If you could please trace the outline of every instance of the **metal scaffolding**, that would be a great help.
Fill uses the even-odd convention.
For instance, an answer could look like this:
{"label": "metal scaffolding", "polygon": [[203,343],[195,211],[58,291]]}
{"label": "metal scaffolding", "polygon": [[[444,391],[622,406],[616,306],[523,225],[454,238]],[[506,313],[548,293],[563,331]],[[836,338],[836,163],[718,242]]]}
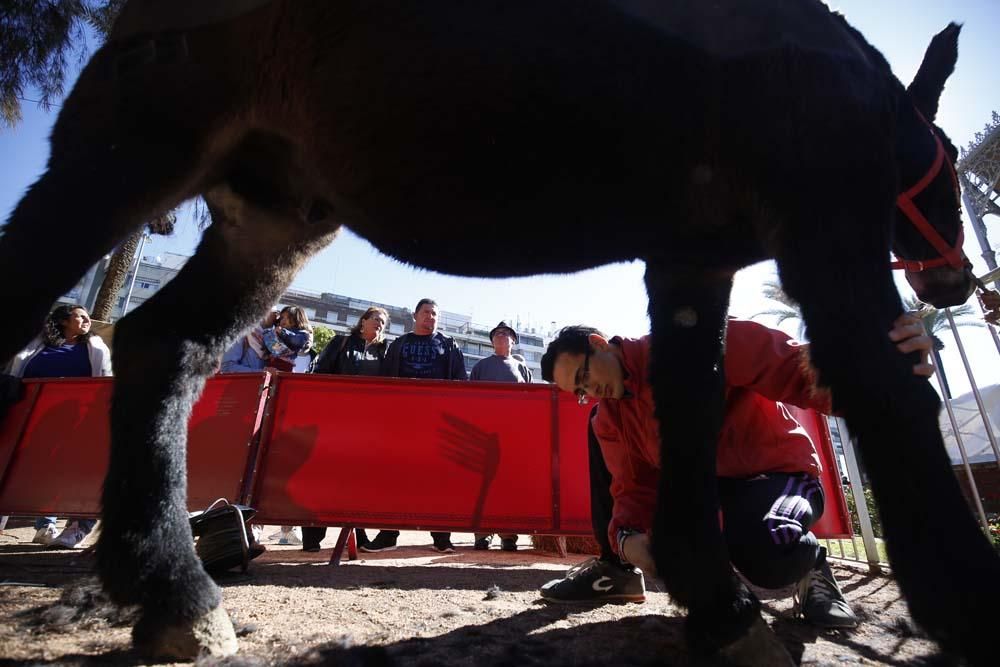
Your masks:
{"label": "metal scaffolding", "polygon": [[982,132],[978,132],[966,148],[962,149],[957,169],[962,186],[964,203],[982,250],[982,256],[989,270],[997,269],[995,253],[990,246],[983,217],[990,214],[1000,216],[1000,159],[1000,115],[994,110],[991,123],[987,124]]}

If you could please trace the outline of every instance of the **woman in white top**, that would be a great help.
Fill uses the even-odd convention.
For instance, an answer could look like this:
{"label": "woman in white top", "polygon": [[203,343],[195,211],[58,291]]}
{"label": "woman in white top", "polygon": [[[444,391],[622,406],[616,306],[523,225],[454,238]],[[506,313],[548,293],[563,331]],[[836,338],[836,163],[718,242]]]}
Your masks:
{"label": "woman in white top", "polygon": [[[79,377],[95,377],[112,375],[110,350],[101,338],[91,332],[91,319],[86,309],[78,305],[59,305],[49,314],[41,335],[13,359],[7,372],[11,375],[24,378]],[[63,548],[74,548],[80,546],[95,524],[94,519],[69,519],[65,529],[58,535],[55,527],[56,517],[39,517],[35,523],[36,533],[32,542],[48,546]]]}

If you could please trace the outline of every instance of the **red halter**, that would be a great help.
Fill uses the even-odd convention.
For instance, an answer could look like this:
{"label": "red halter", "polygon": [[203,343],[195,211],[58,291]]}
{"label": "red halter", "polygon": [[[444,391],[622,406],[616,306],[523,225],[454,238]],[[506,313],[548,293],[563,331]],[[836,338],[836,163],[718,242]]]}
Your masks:
{"label": "red halter", "polygon": [[932,226],[913,201],[937,176],[944,164],[946,164],[954,185],[956,196],[960,196],[958,181],[953,165],[947,158],[942,142],[933,128],[918,110],[918,115],[927,126],[936,144],[936,153],[934,161],[927,173],[910,189],[898,195],[897,205],[922,235],[938,252],[942,256],[928,260],[910,260],[900,259],[891,263],[892,269],[904,269],[911,272],[918,272],[928,269],[948,265],[958,270],[966,266],[967,261],[962,251],[964,232],[960,225],[955,246],[951,247]]}

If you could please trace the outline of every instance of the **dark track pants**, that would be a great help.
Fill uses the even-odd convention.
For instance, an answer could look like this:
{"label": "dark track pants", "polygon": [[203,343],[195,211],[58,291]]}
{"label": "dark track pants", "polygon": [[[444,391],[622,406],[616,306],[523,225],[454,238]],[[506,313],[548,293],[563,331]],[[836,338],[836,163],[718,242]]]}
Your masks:
{"label": "dark track pants", "polygon": [[[824,494],[819,481],[803,473],[772,473],[748,479],[718,478],[719,496],[723,519],[723,530],[729,550],[732,564],[752,583],[763,588],[781,588],[798,581],[815,566],[820,554],[820,547],[815,535],[808,531],[824,512]],[[618,560],[609,542],[608,530],[613,514],[613,501],[610,491],[611,477],[592,427],[588,426],[588,448],[590,475],[591,511],[593,532],[600,546],[602,560]],[[592,418],[597,410],[596,405],[591,414]]]}

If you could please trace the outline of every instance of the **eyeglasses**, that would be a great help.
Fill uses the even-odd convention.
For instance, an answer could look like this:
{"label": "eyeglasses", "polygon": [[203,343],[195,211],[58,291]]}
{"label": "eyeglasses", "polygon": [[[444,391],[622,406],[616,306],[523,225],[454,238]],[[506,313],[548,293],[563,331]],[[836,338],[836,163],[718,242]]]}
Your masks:
{"label": "eyeglasses", "polygon": [[589,404],[589,397],[586,392],[587,392],[589,380],[589,361],[592,349],[588,348],[585,354],[584,362],[581,371],[577,389],[575,391],[579,405],[583,406]]}

